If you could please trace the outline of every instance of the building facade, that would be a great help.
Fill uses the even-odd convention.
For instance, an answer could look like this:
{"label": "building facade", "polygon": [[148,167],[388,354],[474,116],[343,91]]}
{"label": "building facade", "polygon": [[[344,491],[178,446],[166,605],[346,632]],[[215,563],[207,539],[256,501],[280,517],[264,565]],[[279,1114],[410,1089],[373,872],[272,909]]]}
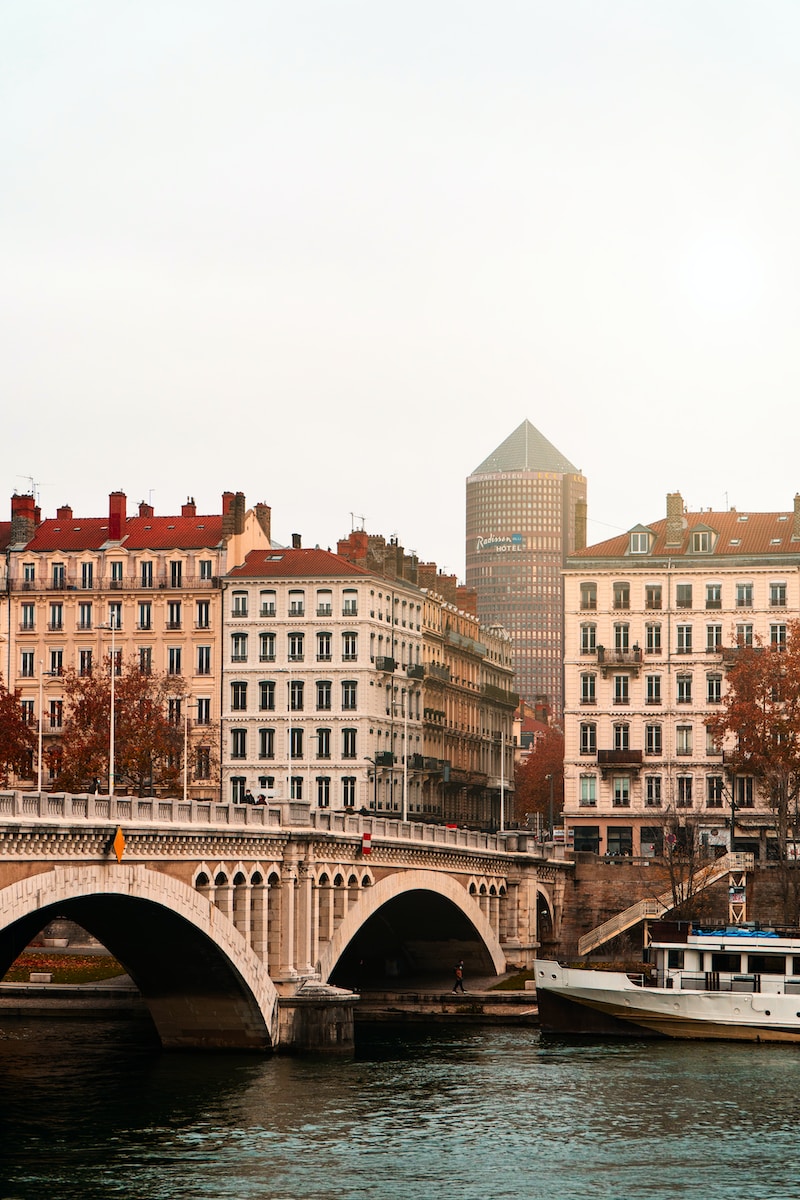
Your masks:
{"label": "building facade", "polygon": [[466,482],[466,584],[477,594],[477,614],[483,626],[501,625],[512,637],[516,689],[528,703],[546,701],[557,718],[562,712],[563,605],[562,571],[566,555],[585,545],[586,511],[586,481],[582,474],[526,420],[471,473]]}
{"label": "building facade", "polygon": [[773,818],[752,777],[727,772],[723,748],[714,744],[705,723],[724,697],[726,652],[739,645],[785,645],[788,621],[800,613],[800,497],[795,498],[793,511],[781,513],[686,512],[679,493],[667,496],[667,517],[571,555],[565,570],[565,824],[576,849],[612,855],[659,853],[671,820],[691,822],[705,844],[767,855]]}

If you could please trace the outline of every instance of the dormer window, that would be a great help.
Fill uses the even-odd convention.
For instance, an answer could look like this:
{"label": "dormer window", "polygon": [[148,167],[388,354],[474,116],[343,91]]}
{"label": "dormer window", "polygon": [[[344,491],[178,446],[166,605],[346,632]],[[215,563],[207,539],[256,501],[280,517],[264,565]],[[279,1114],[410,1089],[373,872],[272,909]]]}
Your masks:
{"label": "dormer window", "polygon": [[710,553],[712,546],[712,536],[710,530],[701,530],[699,531],[694,531],[692,535],[692,553]]}
{"label": "dormer window", "polygon": [[649,553],[650,547],[650,535],[645,531],[635,531],[630,534],[630,554],[644,554]]}

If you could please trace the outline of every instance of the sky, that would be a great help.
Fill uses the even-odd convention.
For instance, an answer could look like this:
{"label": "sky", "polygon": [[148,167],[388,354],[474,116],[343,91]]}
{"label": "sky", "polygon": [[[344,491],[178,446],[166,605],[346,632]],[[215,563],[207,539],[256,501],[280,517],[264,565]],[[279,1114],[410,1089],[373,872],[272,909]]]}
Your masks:
{"label": "sky", "polygon": [[0,519],[10,518],[10,494],[35,489],[45,517],[67,502],[79,516],[103,515],[112,489],[171,514],[191,495],[202,512],[218,512],[225,489],[272,506],[274,538],[330,546],[361,525],[464,577],[464,479],[526,417],[588,478],[590,544],[665,515],[665,493],[679,490],[690,509],[789,510],[800,487],[800,6],[793,0],[402,0],[4,0],[0,7],[0,493]]}

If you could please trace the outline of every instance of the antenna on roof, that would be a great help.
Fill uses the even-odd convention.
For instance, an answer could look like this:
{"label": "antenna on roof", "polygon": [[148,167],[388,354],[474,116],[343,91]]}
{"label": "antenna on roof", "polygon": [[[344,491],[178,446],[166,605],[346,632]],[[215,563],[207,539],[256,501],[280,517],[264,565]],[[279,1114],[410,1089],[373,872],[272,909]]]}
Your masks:
{"label": "antenna on roof", "polygon": [[351,510],[351,531],[355,530],[356,526],[355,524],[356,520],[360,521],[360,531],[365,531],[365,521],[366,519],[364,515],[354,514]]}
{"label": "antenna on roof", "polygon": [[30,493],[38,504],[39,499],[38,494],[39,485],[36,482],[32,476],[18,475],[15,477],[26,479],[28,480]]}

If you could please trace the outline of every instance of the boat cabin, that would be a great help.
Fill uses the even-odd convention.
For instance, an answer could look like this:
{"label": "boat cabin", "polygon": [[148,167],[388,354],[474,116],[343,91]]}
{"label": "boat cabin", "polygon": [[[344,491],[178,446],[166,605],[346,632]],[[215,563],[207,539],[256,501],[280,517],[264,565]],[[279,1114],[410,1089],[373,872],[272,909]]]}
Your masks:
{"label": "boat cabin", "polygon": [[658,986],[682,990],[759,992],[800,994],[800,930],[794,937],[782,936],[775,931],[747,926],[707,929],[695,927],[690,922],[655,922],[651,928],[649,959],[653,964],[655,976],[651,981]]}

